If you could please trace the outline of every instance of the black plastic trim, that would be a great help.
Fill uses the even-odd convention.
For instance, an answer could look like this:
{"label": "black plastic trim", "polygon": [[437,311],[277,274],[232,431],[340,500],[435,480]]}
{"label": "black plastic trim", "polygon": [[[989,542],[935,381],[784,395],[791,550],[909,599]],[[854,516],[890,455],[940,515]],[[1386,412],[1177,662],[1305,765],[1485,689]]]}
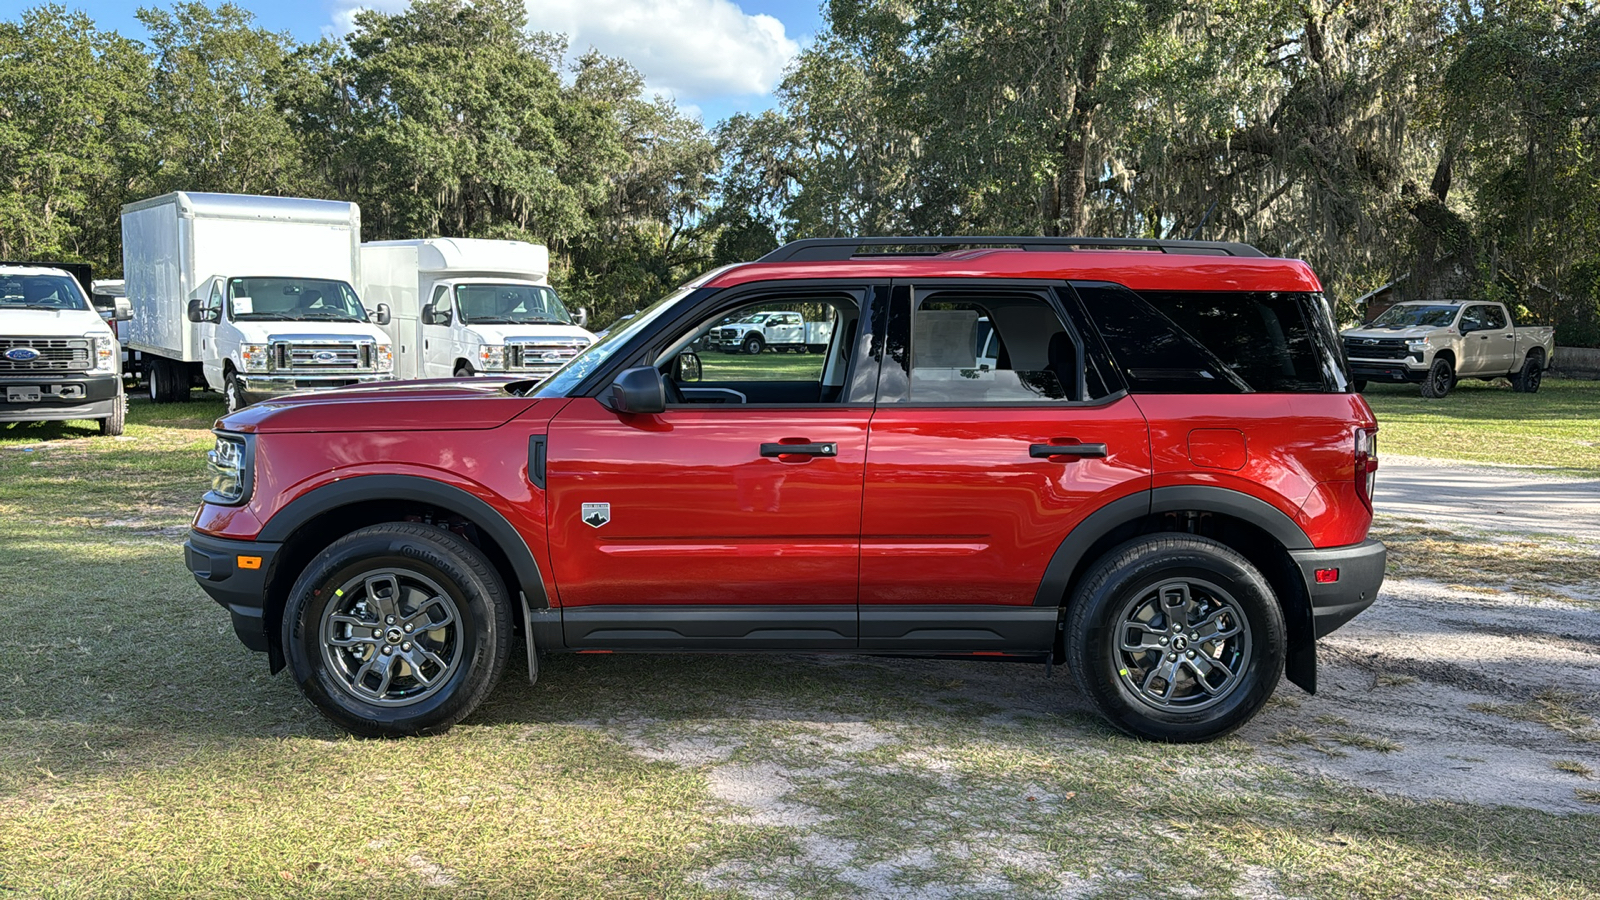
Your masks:
{"label": "black plastic trim", "polygon": [[566,649],[678,650],[757,649],[786,650],[856,649],[857,643],[857,606],[851,605],[764,606],[720,605],[596,605],[562,608]]}
{"label": "black plastic trim", "polygon": [[1033,606],[944,605],[910,605],[886,604],[860,606],[860,649],[864,651],[888,651],[954,653],[984,652],[1045,653],[1052,648],[1059,618],[1058,609]]}
{"label": "black plastic trim", "polygon": [[[1290,551],[1290,555],[1300,569],[1305,579],[1312,609],[1315,637],[1321,639],[1373,604],[1385,577],[1387,553],[1385,545],[1372,538],[1359,544],[1342,547]],[[1316,569],[1338,568],[1339,581],[1327,584],[1317,584],[1315,576]]]}
{"label": "black plastic trim", "polygon": [[[986,249],[991,248],[1015,248],[1027,251],[1061,252],[1079,249],[1128,249],[1190,255],[1215,255],[1241,257],[1265,257],[1264,253],[1250,245],[1234,242],[1076,237],[1006,236],[981,236],[881,237],[818,238],[793,241],[759,258],[759,263],[841,261],[863,257],[878,257],[936,255],[954,248]],[[857,253],[862,247],[927,247],[927,251],[919,253]]]}
{"label": "black plastic trim", "polygon": [[[186,565],[202,589],[216,602],[230,612],[235,633],[244,645],[257,652],[267,652],[269,639],[264,627],[263,610],[275,557],[281,546],[277,543],[216,538],[191,529],[183,545]],[[236,561],[240,555],[261,557],[262,565],[255,569],[237,568]]]}
{"label": "black plastic trim", "polygon": [[506,555],[533,609],[549,607],[548,596],[537,565],[525,540],[503,516],[486,502],[459,488],[417,476],[401,475],[367,475],[358,476],[328,484],[294,500],[271,518],[258,536],[261,541],[285,542],[305,523],[322,514],[341,507],[367,501],[412,501],[426,503],[464,516],[489,535]]}
{"label": "black plastic trim", "polygon": [[530,435],[529,442],[529,463],[528,476],[530,483],[542,490],[546,488],[547,435]]}
{"label": "black plastic trim", "polygon": [[1115,527],[1146,517],[1150,514],[1151,495],[1149,491],[1141,491],[1108,503],[1092,513],[1068,533],[1062,541],[1047,567],[1036,594],[1033,606],[1055,609],[1065,606],[1066,592],[1073,574],[1090,548]]}
{"label": "black plastic trim", "polygon": [[1270,504],[1253,496],[1225,488],[1201,485],[1180,485],[1152,489],[1150,512],[1154,514],[1191,510],[1226,514],[1256,526],[1272,536],[1285,549],[1290,551],[1310,549],[1313,545],[1302,529],[1287,515]]}

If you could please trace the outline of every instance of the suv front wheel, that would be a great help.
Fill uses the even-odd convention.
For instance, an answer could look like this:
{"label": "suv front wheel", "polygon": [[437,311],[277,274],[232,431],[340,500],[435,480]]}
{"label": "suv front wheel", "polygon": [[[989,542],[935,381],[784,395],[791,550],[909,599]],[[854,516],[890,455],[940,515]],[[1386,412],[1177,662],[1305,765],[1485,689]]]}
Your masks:
{"label": "suv front wheel", "polygon": [[1132,735],[1174,743],[1207,741],[1229,734],[1250,719],[1270,697],[1282,675],[1286,650],[1286,632],[1281,609],[1269,584],[1251,562],[1218,541],[1185,533],[1141,536],[1114,549],[1091,568],[1070,600],[1065,638],[1067,661],[1081,689],[1113,724]]}
{"label": "suv front wheel", "polygon": [[451,532],[420,524],[390,523],[362,528],[332,543],[300,574],[284,610],[282,638],[289,666],[305,695],[322,714],[345,730],[368,737],[390,737],[443,732],[473,711],[499,680],[508,656],[512,627],[506,589],[483,553]]}

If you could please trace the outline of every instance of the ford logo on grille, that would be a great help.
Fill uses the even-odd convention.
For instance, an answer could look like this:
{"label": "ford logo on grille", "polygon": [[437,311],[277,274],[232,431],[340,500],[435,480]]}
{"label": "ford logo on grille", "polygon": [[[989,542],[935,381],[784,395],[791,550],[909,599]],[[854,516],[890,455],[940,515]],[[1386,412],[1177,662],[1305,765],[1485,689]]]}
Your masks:
{"label": "ford logo on grille", "polygon": [[30,347],[18,347],[7,351],[4,355],[7,359],[18,362],[26,362],[38,359],[42,355],[39,351]]}
{"label": "ford logo on grille", "polygon": [[563,358],[563,354],[559,351],[547,351],[542,354],[541,360],[547,362],[553,362],[561,360]]}
{"label": "ford logo on grille", "polygon": [[337,357],[337,353],[330,351],[319,351],[314,356],[315,361],[324,363],[336,361]]}

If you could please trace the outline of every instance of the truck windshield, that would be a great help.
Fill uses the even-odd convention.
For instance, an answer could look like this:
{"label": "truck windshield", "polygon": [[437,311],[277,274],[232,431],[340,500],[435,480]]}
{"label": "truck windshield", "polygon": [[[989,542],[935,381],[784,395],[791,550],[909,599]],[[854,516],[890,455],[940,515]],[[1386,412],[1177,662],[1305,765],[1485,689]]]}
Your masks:
{"label": "truck windshield", "polygon": [[1370,324],[1376,327],[1400,327],[1415,326],[1446,327],[1450,325],[1459,309],[1459,305],[1397,305],[1391,307]]}
{"label": "truck windshield", "polygon": [[454,287],[462,324],[571,324],[571,317],[553,289],[545,286],[481,283],[477,284],[461,284]]}
{"label": "truck windshield", "polygon": [[228,283],[229,319],[235,321],[368,321],[368,316],[355,291],[345,282],[327,279],[283,278],[279,277],[231,278]]}
{"label": "truck windshield", "polygon": [[626,344],[633,335],[650,325],[679,300],[692,291],[692,287],[684,287],[658,301],[641,312],[611,328],[600,340],[586,348],[548,378],[536,386],[530,395],[543,398],[564,397],[586,377]]}
{"label": "truck windshield", "polygon": [[58,275],[22,275],[0,274],[0,308],[9,309],[70,310],[86,310],[90,308],[77,284],[71,277]]}

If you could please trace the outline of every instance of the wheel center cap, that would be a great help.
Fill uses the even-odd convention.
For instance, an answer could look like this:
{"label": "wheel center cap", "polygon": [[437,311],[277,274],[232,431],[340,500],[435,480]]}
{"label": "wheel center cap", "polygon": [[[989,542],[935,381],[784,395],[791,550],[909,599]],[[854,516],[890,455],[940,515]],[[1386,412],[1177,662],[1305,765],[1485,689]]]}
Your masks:
{"label": "wheel center cap", "polygon": [[397,644],[401,642],[403,636],[402,631],[398,628],[390,628],[386,633],[385,637],[388,643],[393,644]]}
{"label": "wheel center cap", "polygon": [[1185,649],[1188,642],[1186,638],[1182,636],[1178,636],[1172,639],[1172,647],[1176,650],[1181,651]]}

